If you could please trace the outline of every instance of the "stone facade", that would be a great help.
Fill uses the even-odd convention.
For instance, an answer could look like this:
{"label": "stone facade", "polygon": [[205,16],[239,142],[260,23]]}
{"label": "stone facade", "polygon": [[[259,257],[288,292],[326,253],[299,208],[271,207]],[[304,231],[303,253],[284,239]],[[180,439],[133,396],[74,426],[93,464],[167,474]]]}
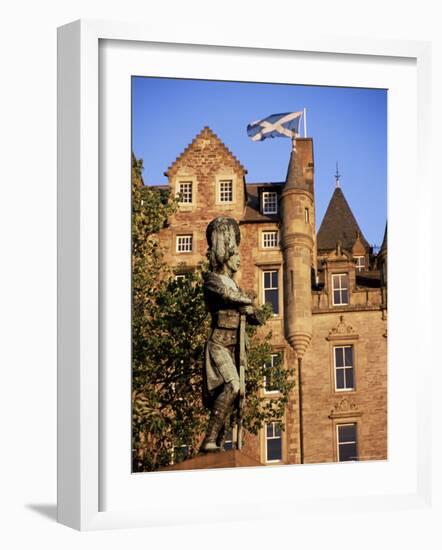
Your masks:
{"label": "stone facade", "polygon": [[[309,138],[296,140],[296,150],[292,151],[286,182],[246,184],[246,170],[215,134],[206,126],[166,171],[173,193],[182,193],[183,203],[160,234],[160,241],[166,252],[166,261],[179,274],[192,269],[204,260],[207,248],[205,232],[208,223],[216,216],[227,215],[239,221],[241,229],[241,269],[236,280],[243,289],[255,291],[258,303],[264,303],[273,291],[273,302],[277,310],[264,329],[272,331],[272,344],[275,352],[282,352],[283,366],[295,368],[296,384],[289,401],[284,419],[285,431],[275,434],[278,461],[282,463],[316,463],[349,459],[370,460],[387,458],[387,333],[386,278],[380,275],[387,258],[386,239],[379,258],[372,253],[338,185],[322,224],[328,230],[316,233],[313,173],[313,141]],[[267,464],[269,443],[264,429],[259,437],[246,436],[247,453]]]}

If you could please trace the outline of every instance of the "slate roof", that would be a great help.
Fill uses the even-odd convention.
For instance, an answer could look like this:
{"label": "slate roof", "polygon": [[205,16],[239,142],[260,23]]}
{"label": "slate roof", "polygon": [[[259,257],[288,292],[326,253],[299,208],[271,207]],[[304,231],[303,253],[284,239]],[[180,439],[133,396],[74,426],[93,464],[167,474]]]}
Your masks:
{"label": "slate roof", "polygon": [[336,187],[329,204],[317,235],[317,244],[318,250],[331,250],[335,248],[338,240],[341,241],[342,248],[350,251],[354,245],[358,232],[362,243],[368,250],[369,245],[362,233],[362,232],[340,187]]}
{"label": "slate roof", "polygon": [[385,254],[387,253],[388,245],[387,240],[388,234],[387,225],[386,223],[385,230],[383,240],[379,254]]}
{"label": "slate roof", "polygon": [[380,275],[380,270],[373,270],[369,271],[356,272],[356,285],[360,287],[376,288],[380,288],[380,282],[381,284]]}
{"label": "slate roof", "polygon": [[285,189],[299,189],[314,193],[313,184],[313,146],[311,138],[298,138],[296,141],[297,146],[296,150],[292,149],[289,162],[285,183]]}

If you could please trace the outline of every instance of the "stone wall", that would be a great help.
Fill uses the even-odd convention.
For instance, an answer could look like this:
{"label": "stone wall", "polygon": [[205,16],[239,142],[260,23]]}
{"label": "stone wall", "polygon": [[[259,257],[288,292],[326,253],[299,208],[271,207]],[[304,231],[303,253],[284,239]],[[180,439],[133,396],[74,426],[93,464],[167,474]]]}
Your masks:
{"label": "stone wall", "polygon": [[[336,438],[336,425],[340,423],[357,423],[359,460],[387,459],[387,353],[386,322],[381,311],[373,311],[337,313],[318,313],[313,315],[313,336],[310,348],[304,357],[302,367],[303,393],[304,461],[310,463],[337,461]],[[333,346],[352,345],[354,350],[355,391],[335,391]]]}

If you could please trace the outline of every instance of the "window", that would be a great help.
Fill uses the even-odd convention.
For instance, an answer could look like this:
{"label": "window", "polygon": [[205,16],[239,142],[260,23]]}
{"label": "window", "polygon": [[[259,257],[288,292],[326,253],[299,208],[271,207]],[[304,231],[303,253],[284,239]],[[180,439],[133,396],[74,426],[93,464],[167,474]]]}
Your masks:
{"label": "window", "polygon": [[338,457],[338,461],[353,461],[358,460],[357,445],[356,423],[349,424],[343,424],[337,425],[337,437]]}
{"label": "window", "polygon": [[221,180],[219,183],[219,200],[220,202],[229,203],[233,202],[233,184],[232,180]]}
{"label": "window", "polygon": [[189,455],[189,449],[187,445],[181,445],[173,447],[172,455],[171,464],[176,464],[183,461],[187,459]]}
{"label": "window", "polygon": [[274,316],[279,314],[279,302],[278,279],[278,271],[276,270],[263,271],[263,302],[267,304],[271,304],[273,311]]}
{"label": "window", "polygon": [[280,391],[280,382],[281,374],[282,358],[280,353],[276,353],[270,355],[270,360],[266,362],[264,367],[265,371],[264,382],[264,389],[265,393],[276,393]]}
{"label": "window", "polygon": [[383,285],[386,285],[387,283],[387,265],[385,261],[382,262],[381,272],[382,278],[381,276],[381,281]]}
{"label": "window", "polygon": [[193,197],[192,182],[190,181],[180,181],[178,187],[178,195],[180,204],[188,204],[193,202]]}
{"label": "window", "polygon": [[309,209],[307,208],[304,209],[305,217],[305,223],[309,223],[310,219],[309,213]]}
{"label": "window", "polygon": [[359,272],[365,270],[365,257],[363,256],[355,256],[356,264],[356,270]]}
{"label": "window", "polygon": [[191,252],[192,250],[192,243],[193,239],[192,235],[179,235],[181,236],[177,236],[176,243],[176,251],[179,252]]}
{"label": "window", "polygon": [[333,303],[333,305],[348,305],[348,274],[333,274],[332,277]]}
{"label": "window", "polygon": [[263,231],[262,234],[262,247],[265,248],[277,248],[279,245],[279,231],[275,230],[273,231]]}
{"label": "window", "polygon": [[266,462],[270,462],[281,461],[282,457],[282,444],[281,429],[280,425],[276,421],[266,425],[265,429],[266,431]]}
{"label": "window", "polygon": [[232,428],[230,428],[226,431],[224,447],[225,450],[229,450],[233,449],[233,432]]}
{"label": "window", "polygon": [[339,346],[334,348],[335,386],[336,391],[343,391],[354,390],[354,371],[353,348],[352,346]]}
{"label": "window", "polygon": [[186,275],[184,274],[176,274],[174,278],[176,282],[177,281],[184,281],[186,279]]}
{"label": "window", "polygon": [[278,196],[276,192],[271,192],[265,191],[267,192],[262,192],[262,210],[263,214],[277,214],[278,210]]}

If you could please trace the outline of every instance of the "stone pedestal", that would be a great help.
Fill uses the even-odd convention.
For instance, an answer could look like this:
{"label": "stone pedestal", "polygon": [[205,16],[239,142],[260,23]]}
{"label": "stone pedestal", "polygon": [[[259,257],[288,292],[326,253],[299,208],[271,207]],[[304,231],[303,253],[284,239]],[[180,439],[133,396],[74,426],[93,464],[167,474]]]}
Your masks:
{"label": "stone pedestal", "polygon": [[169,466],[161,469],[161,471],[171,471],[186,470],[203,469],[226,468],[262,466],[262,463],[244,453],[243,451],[235,450],[227,450],[229,451],[202,454],[174,465]]}

